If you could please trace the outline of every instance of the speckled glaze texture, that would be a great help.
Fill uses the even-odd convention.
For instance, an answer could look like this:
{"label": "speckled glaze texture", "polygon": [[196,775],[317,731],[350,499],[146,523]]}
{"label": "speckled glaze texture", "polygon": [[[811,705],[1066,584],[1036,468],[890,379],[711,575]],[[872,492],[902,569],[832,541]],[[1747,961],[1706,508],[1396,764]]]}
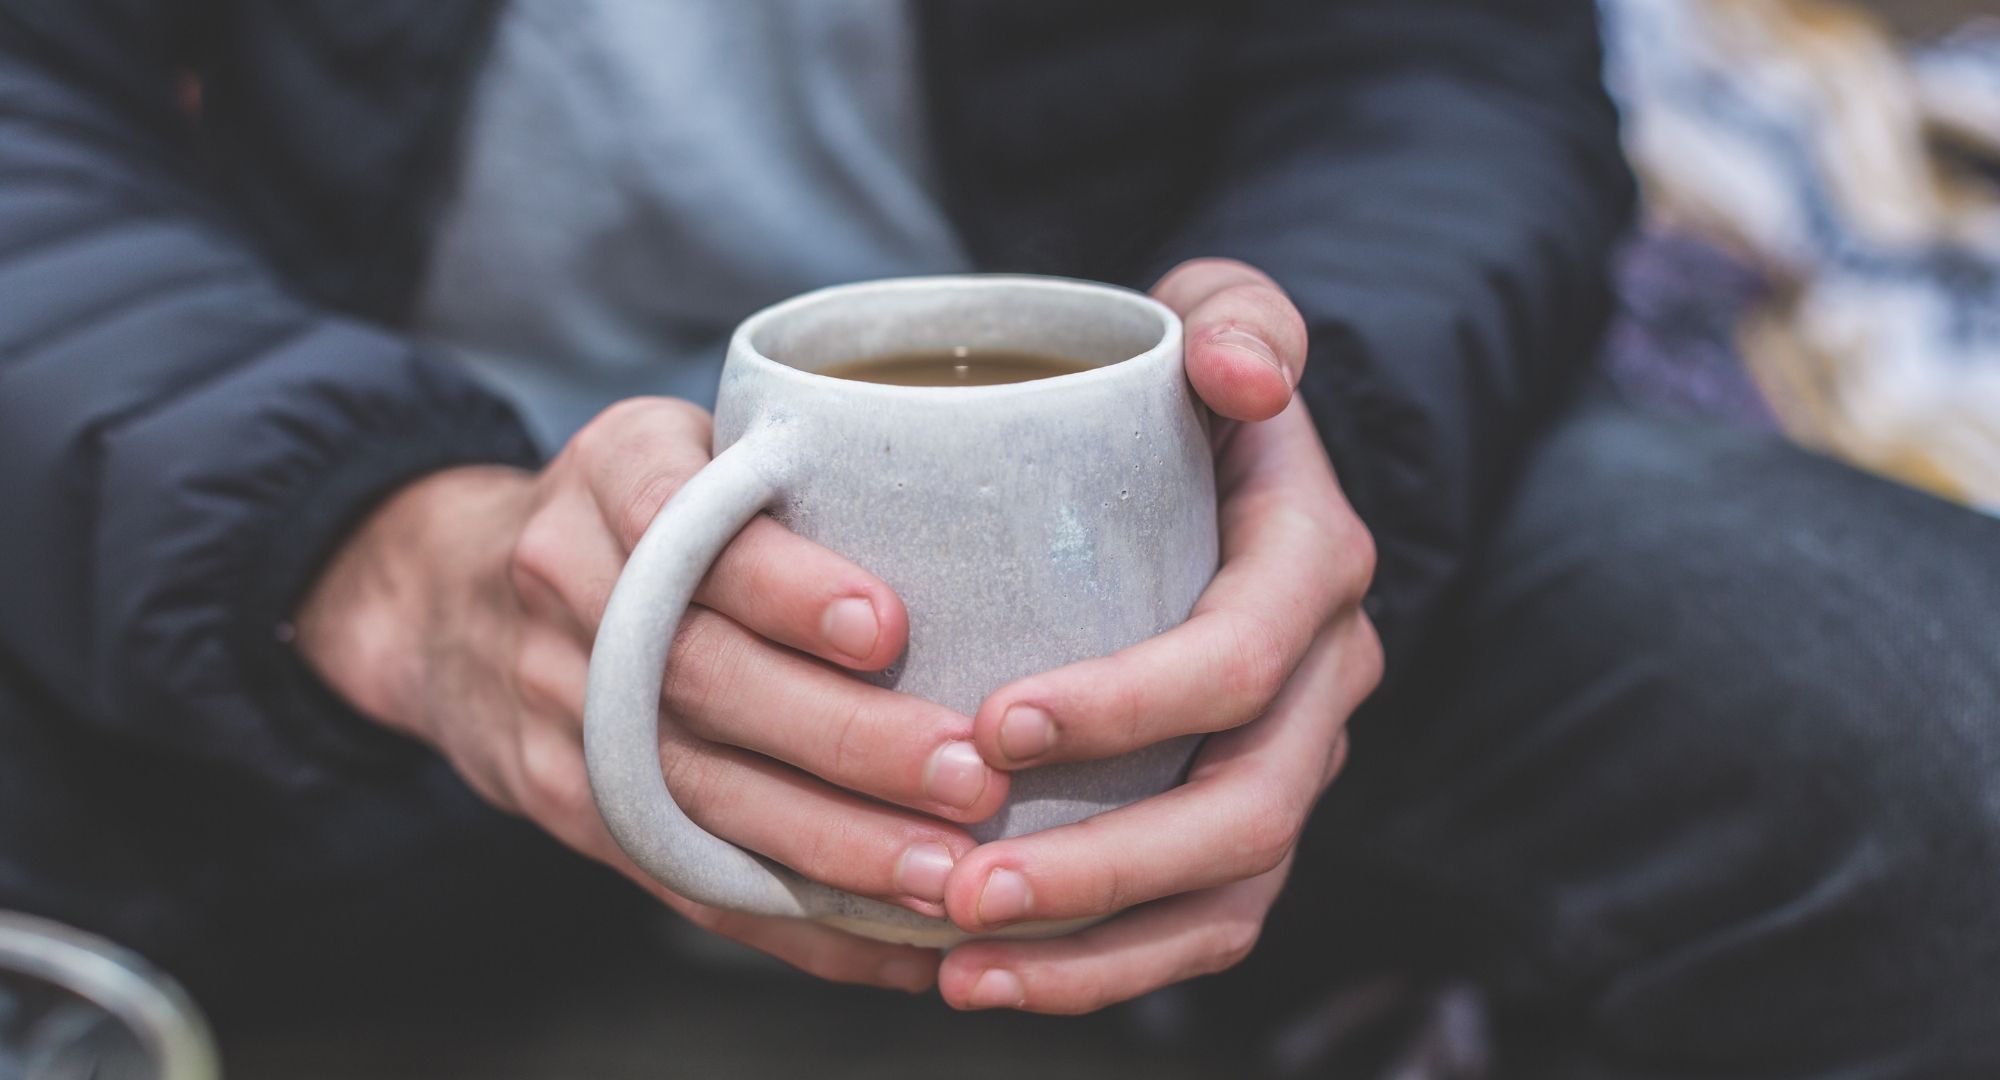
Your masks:
{"label": "speckled glaze texture", "polygon": [[[1134,644],[1182,622],[1217,567],[1213,468],[1205,412],[1184,380],[1179,320],[1165,307],[1129,290],[1060,279],[964,275],[839,286],[793,299],[749,318],[732,339],[718,400],[714,462],[672,498],[634,553],[612,597],[592,655],[585,745],[597,802],[621,847],[670,889],[708,904],[756,913],[811,918],[885,940],[944,945],[966,936],[946,922],[815,884],[699,830],[673,805],[658,768],[657,705],[667,644],[703,571],[727,542],[759,509],[882,577],[907,604],[911,627],[907,653],[873,681],[971,714],[990,692],[1017,678]],[[1007,805],[971,831],[982,841],[1067,824],[1168,788],[1182,778],[1195,742],[1183,739],[1110,761],[1048,767],[1017,773]],[[990,388],[887,387],[812,374],[824,365],[865,356],[957,346],[1055,353],[1101,365],[1072,375]],[[1029,936],[1065,932],[1076,924],[1030,924],[1010,932]]]}

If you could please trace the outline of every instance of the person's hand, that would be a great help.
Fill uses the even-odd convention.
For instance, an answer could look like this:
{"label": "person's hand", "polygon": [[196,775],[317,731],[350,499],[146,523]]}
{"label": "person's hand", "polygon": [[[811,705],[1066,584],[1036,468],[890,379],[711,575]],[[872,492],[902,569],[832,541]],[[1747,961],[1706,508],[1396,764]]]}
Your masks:
{"label": "person's hand", "polygon": [[[404,487],[369,517],[333,557],[298,614],[298,642],[307,660],[348,700],[379,721],[434,745],[488,801],[532,820],[576,850],[618,868],[696,922],[828,979],[920,990],[932,985],[938,960],[933,951],[876,944],[807,921],[763,918],[707,908],[665,891],[632,864],[611,840],[593,803],[581,751],[582,712],[591,640],[626,556],[669,495],[709,460],[710,418],[692,404],[641,398],[614,406],[591,423],[538,475],[493,466],[449,469]],[[696,596],[671,651],[663,692],[662,760],[680,806],[703,828],[835,887],[938,916],[949,866],[975,845],[956,823],[980,820],[999,808],[1009,783],[974,751],[970,717],[855,680],[840,669],[880,669],[901,653],[908,629],[905,608],[885,584],[847,560],[760,517],[728,546]]]}
{"label": "person's hand", "polygon": [[1307,355],[1304,322],[1275,283],[1251,267],[1225,260],[1197,260],[1168,273],[1153,291],[1185,318],[1188,377],[1204,401],[1225,419],[1216,437],[1222,567],[1183,625],[1131,649],[1014,682],[989,696],[978,711],[974,738],[988,762],[1005,769],[1111,756],[1180,735],[1211,732],[1182,787],[1074,825],[985,845],[958,860],[947,887],[949,917],[967,931],[984,932],[1020,922],[1124,914],[1068,937],[1043,941],[975,941],[952,950],[939,972],[941,994],[959,1008],[1010,1007],[1049,1013],[1082,1013],[1239,962],[1249,952],[1289,868],[1293,848],[1311,809],[1345,760],[1345,719],[1379,682],[1383,660],[1372,626],[1359,606],[1373,572],[1373,542],[1346,502],[1305,410],[1291,396]]}

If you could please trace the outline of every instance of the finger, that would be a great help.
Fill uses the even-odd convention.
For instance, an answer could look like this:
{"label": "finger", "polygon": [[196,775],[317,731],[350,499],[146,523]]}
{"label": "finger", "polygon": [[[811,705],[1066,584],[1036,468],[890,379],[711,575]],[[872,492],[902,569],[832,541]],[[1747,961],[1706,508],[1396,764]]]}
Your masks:
{"label": "finger", "polygon": [[[694,739],[734,745],[815,773],[834,785],[956,821],[980,821],[996,812],[1008,793],[1009,776],[987,767],[969,742],[970,721],[962,715],[919,699],[870,686],[757,639],[722,616],[697,609],[691,611],[674,646],[662,699],[679,732]],[[534,713],[578,736],[588,675],[588,655],[572,639],[544,628],[529,628],[520,645],[517,678],[519,697]]]}
{"label": "finger", "polygon": [[807,973],[829,981],[881,987],[919,994],[934,985],[939,962],[938,951],[871,941],[805,920],[757,916],[690,905],[701,913],[690,918],[702,927],[765,952]]}
{"label": "finger", "polygon": [[[763,636],[856,669],[875,669],[890,663],[904,649],[908,616],[898,597],[883,583],[841,556],[793,534],[771,519],[759,517],[727,547],[696,593],[695,602],[721,610]],[[584,488],[562,488],[529,519],[516,543],[512,566],[515,589],[530,613],[541,619],[561,622],[586,642],[595,633],[627,554],[612,534],[600,507]]]}
{"label": "finger", "polygon": [[1024,920],[1051,920],[1105,915],[1157,898],[1211,887],[1269,871],[1290,854],[1309,811],[1344,756],[1343,722],[1379,678],[1380,654],[1371,628],[1358,613],[1321,638],[1265,719],[1213,739],[1198,757],[1185,785],[1076,824],[986,844],[958,860],[947,886],[946,906],[953,921],[970,932],[986,932]]}
{"label": "finger", "polygon": [[[920,992],[934,983],[938,957],[934,951],[869,941],[809,922],[729,912],[697,904],[667,889],[636,866],[614,842],[593,807],[570,798],[555,804],[534,796],[529,816],[575,851],[608,864],[696,924],[764,952],[813,975],[833,981]],[[573,747],[567,764],[572,776],[582,774],[581,747]],[[562,757],[561,747],[568,741],[559,739],[537,752]],[[557,767],[544,763],[543,771]]]}
{"label": "finger", "polygon": [[589,645],[564,627],[552,622],[534,621],[523,625],[516,646],[515,693],[524,710],[533,715],[580,738],[588,679]]}
{"label": "finger", "polygon": [[1190,381],[1203,400],[1219,414],[1236,420],[1257,421],[1277,415],[1285,406],[1302,373],[1307,356],[1307,334],[1304,320],[1285,293],[1268,275],[1239,261],[1224,259],[1196,259],[1174,268],[1155,286],[1154,295],[1183,316],[1185,327],[1185,361]]}
{"label": "finger", "polygon": [[[871,671],[891,663],[904,650],[908,615],[888,585],[846,559],[760,515],[723,551],[697,591],[696,602],[723,612],[760,635],[845,666]],[[708,415],[692,405],[667,399],[641,399],[614,407],[573,440],[575,465],[585,473],[586,487],[617,552],[611,578],[673,493],[708,462]],[[575,587],[570,599],[580,622],[593,634],[611,590],[602,584],[602,545],[592,544],[588,563],[581,553],[568,565]],[[535,551],[562,546],[569,529],[549,526]]]}
{"label": "finger", "polygon": [[669,715],[690,735],[747,749],[792,765],[840,787],[956,821],[980,821],[997,811],[1007,795],[1009,777],[987,765],[971,742],[972,721],[964,715],[920,699],[873,686],[796,653],[772,645],[718,613],[691,608],[672,647],[663,697]]}
{"label": "finger", "polygon": [[[967,834],[940,821],[905,813],[841,792],[765,758],[675,735],[662,741],[663,774],[678,804],[691,820],[709,832],[778,861],[805,876],[843,890],[900,904],[927,915],[941,916],[944,882],[953,863],[975,845]],[[592,794],[579,738],[558,724],[544,721],[522,726],[511,801],[522,813],[577,848],[596,855],[600,849],[583,847],[604,829]]]}
{"label": "finger", "polygon": [[952,949],[938,972],[938,987],[945,1001],[957,1009],[1014,1008],[1032,1012],[1066,1015],[1087,1013],[1192,977],[1224,971],[1245,959],[1256,944],[1267,912],[1281,890],[1288,864],[1248,880],[1163,901],[1130,911],[1108,922],[1062,938],[1022,942],[995,940],[970,942]]}
{"label": "finger", "polygon": [[517,538],[510,562],[511,581],[523,607],[536,623],[553,625],[586,646],[592,639],[627,556],[608,529],[590,492],[579,485],[558,485],[528,519]]}
{"label": "finger", "polygon": [[806,920],[753,915],[696,904],[657,884],[613,846],[616,868],[697,926],[758,950],[808,974],[833,982],[871,986],[919,994],[935,984],[939,958],[938,951],[868,940]]}
{"label": "finger", "polygon": [[1372,574],[1373,550],[1366,533],[1352,515],[1336,512],[1344,503],[1322,453],[1266,455],[1281,460],[1231,496],[1225,515],[1223,565],[1184,623],[1136,646],[1016,681],[990,695],[976,713],[974,740],[985,760],[1004,769],[1111,756],[1181,735],[1226,730],[1259,716],[1283,686],[1323,624],[1357,606]]}
{"label": "finger", "polygon": [[856,670],[877,670],[893,662],[905,648],[908,626],[906,610],[889,586],[844,557],[796,535],[771,518],[761,516],[753,520],[726,548],[697,591],[696,602],[719,611],[761,636]]}
{"label": "finger", "polygon": [[842,791],[769,759],[733,748],[673,735],[661,747],[667,785],[688,817],[710,833],[766,856],[811,879],[848,892],[878,898],[930,916],[943,916],[942,899],[952,866],[976,846],[969,834],[937,819],[904,811]]}
{"label": "finger", "polygon": [[577,470],[620,550],[630,552],[671,495],[710,460],[712,420],[702,408],[670,398],[633,398],[611,406],[577,433],[565,448],[556,465]]}

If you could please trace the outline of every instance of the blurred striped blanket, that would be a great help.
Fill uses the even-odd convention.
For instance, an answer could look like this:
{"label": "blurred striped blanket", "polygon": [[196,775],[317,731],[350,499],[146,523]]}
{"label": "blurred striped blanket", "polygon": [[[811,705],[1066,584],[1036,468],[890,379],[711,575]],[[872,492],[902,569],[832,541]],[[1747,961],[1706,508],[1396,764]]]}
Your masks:
{"label": "blurred striped blanket", "polygon": [[1832,0],[1603,0],[1609,82],[1626,116],[1628,149],[1646,191],[1647,228],[1619,271],[1624,312],[1607,345],[1607,364],[1618,381],[1706,412],[1775,424],[1800,441],[1955,500],[2000,514],[2000,17],[1973,17],[1942,37],[1900,41],[1862,8]]}

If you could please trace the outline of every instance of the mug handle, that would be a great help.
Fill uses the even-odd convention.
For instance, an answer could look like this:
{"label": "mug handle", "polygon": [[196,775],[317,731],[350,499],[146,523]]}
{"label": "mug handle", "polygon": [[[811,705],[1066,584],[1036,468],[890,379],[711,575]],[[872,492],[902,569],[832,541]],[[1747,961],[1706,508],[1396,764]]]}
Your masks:
{"label": "mug handle", "polygon": [[743,527],[782,494],[787,478],[768,432],[755,432],[725,449],[669,498],[629,556],[602,617],[589,662],[584,731],[585,756],[595,802],[613,838],[641,869],[678,895],[712,906],[766,915],[812,918],[865,900],[845,896],[846,904],[828,902],[833,891],[708,833],[688,818],[669,792],[663,776],[659,732],[664,664],[678,627],[698,585],[714,560]]}

